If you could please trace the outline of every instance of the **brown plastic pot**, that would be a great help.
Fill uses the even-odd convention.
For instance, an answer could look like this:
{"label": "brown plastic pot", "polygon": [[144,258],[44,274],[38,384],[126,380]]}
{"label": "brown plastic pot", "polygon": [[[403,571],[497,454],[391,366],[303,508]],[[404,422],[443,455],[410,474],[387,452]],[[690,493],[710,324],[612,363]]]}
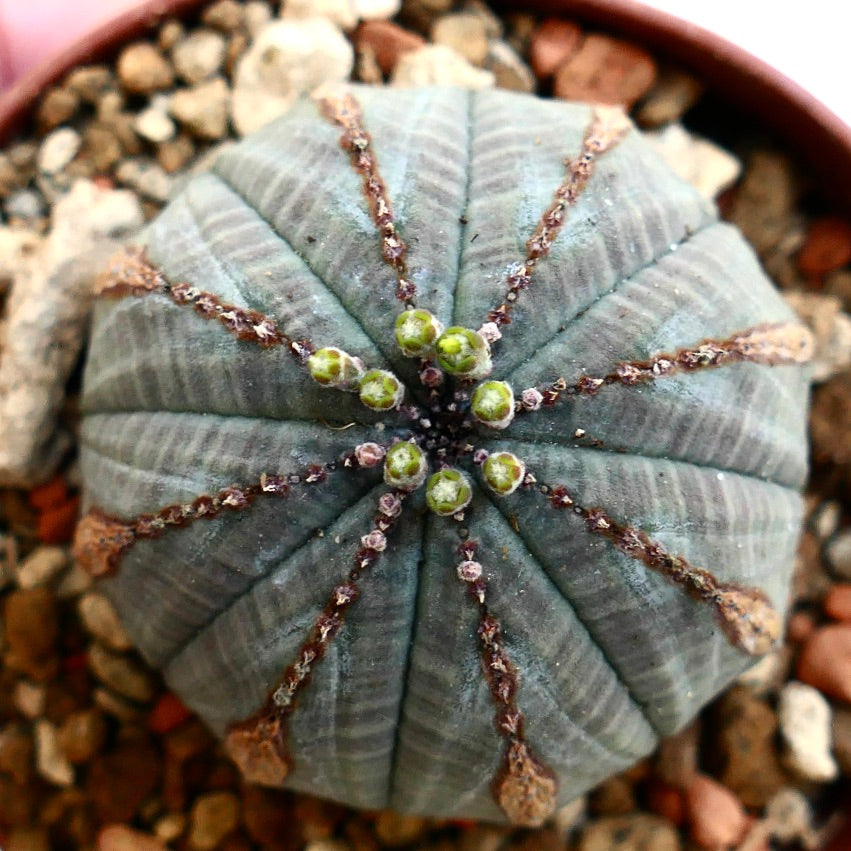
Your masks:
{"label": "brown plastic pot", "polygon": [[[819,181],[823,194],[844,210],[851,211],[851,129],[818,100],[769,65],[714,34],[633,0],[536,0],[524,3],[496,0],[500,10],[531,10],[568,17],[625,37],[650,49],[654,54],[672,60],[700,78],[708,89],[735,107],[760,120],[805,161]],[[153,30],[165,16],[186,16],[203,5],[204,0],[149,0],[111,20],[47,62],[32,70],[0,97],[0,146],[7,144],[26,128],[40,94],[74,67],[110,57],[125,43]]]}
{"label": "brown plastic pot", "polygon": [[[672,60],[704,81],[708,89],[739,109],[758,118],[807,163],[819,180],[823,193],[845,210],[851,210],[851,129],[818,100],[769,65],[714,34],[632,0],[535,0],[522,4],[502,1],[496,3],[502,10],[521,9],[569,17],[624,36],[649,48],[655,54]],[[166,16],[185,16],[203,5],[203,0],[149,0],[115,18],[26,75],[0,97],[0,145],[6,145],[25,129],[40,94],[73,67],[111,56],[121,45],[152,30]]]}

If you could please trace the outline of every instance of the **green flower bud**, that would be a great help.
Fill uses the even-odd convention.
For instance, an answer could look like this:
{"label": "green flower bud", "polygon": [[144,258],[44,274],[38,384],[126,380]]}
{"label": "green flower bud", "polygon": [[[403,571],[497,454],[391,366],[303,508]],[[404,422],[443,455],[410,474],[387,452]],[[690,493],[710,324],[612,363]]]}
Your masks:
{"label": "green flower bud", "polygon": [[387,484],[398,489],[408,491],[416,489],[425,479],[428,469],[428,461],[425,453],[417,444],[409,442],[399,442],[392,446],[387,452],[384,465],[384,479]]}
{"label": "green flower bud", "polygon": [[467,506],[471,500],[472,490],[469,480],[462,472],[456,469],[446,469],[438,472],[429,477],[426,489],[426,500],[429,508],[437,514],[443,516],[453,515]]}
{"label": "green flower bud", "polygon": [[359,396],[364,405],[371,409],[380,411],[389,410],[398,406],[404,395],[404,386],[394,374],[386,370],[370,369],[362,375],[359,382]]}
{"label": "green flower bud", "polygon": [[340,349],[332,347],[326,347],[318,350],[308,358],[307,364],[310,375],[318,383],[323,386],[347,390],[354,389],[363,370],[359,360]]}
{"label": "green flower bud", "polygon": [[395,324],[395,335],[397,343],[404,355],[408,357],[423,357],[429,355],[433,349],[435,342],[443,330],[443,326],[432,313],[423,309],[414,309],[405,311],[397,317]]}
{"label": "green flower bud", "polygon": [[485,340],[476,331],[458,326],[454,326],[447,329],[441,334],[436,343],[437,362],[448,373],[472,379],[484,378],[490,373],[492,366],[489,347]]}
{"label": "green flower bud", "polygon": [[503,496],[511,494],[522,484],[525,474],[525,464],[519,457],[509,452],[501,451],[489,455],[482,465],[482,472],[488,486],[496,493]]}
{"label": "green flower bud", "polygon": [[504,429],[510,424],[514,417],[514,398],[512,389],[508,383],[496,380],[483,382],[476,387],[473,394],[471,404],[471,412],[478,421],[489,427],[497,429]]}

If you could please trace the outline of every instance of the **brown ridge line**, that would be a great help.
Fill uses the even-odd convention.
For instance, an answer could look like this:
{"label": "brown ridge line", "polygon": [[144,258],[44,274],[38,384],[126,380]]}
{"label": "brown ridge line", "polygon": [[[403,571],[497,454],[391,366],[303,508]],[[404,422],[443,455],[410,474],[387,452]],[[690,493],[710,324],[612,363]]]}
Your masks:
{"label": "brown ridge line", "polygon": [[396,228],[392,208],[384,182],[379,172],[376,158],[370,147],[371,138],[364,128],[361,108],[355,97],[349,91],[337,94],[330,94],[319,99],[319,111],[324,117],[340,126],[343,130],[340,140],[341,147],[349,154],[351,163],[355,171],[360,174],[371,217],[380,235],[383,260],[393,269],[397,279],[396,298],[413,308],[416,288],[409,277],[405,258],[407,247]]}
{"label": "brown ridge line", "polygon": [[316,619],[307,637],[300,647],[295,660],[285,670],[278,685],[269,693],[263,706],[248,718],[230,725],[225,738],[225,748],[248,782],[275,787],[281,786],[294,767],[294,759],[289,751],[287,739],[289,718],[296,709],[298,695],[310,682],[314,666],[323,658],[328,647],[343,626],[346,611],[361,596],[357,583],[363,572],[374,564],[386,547],[386,533],[392,530],[399,515],[405,494],[399,491],[385,493],[380,500],[374,528],[361,539],[361,546],[356,552],[347,579],[333,588],[326,605]]}
{"label": "brown ridge line", "polygon": [[682,372],[693,372],[701,369],[718,367],[737,362],[750,362],[769,366],[803,364],[811,360],[814,350],[813,336],[806,327],[795,322],[756,325],[722,340],[707,340],[696,346],[680,348],[672,354],[663,353],[646,360],[625,361],[618,364],[613,371],[602,377],[583,376],[571,385],[561,378],[540,390],[543,405],[553,405],[563,396],[594,395],[604,386],[615,384],[633,386]]}
{"label": "brown ridge line", "polygon": [[292,485],[322,483],[337,467],[335,461],[325,465],[311,464],[303,472],[286,475],[262,474],[257,482],[249,485],[230,485],[211,495],[201,495],[189,503],[168,505],[153,513],[146,513],[128,521],[111,516],[97,508],[90,509],[76,526],[73,547],[73,556],[77,564],[90,575],[94,577],[113,575],[119,569],[121,558],[137,540],[158,538],[170,528],[181,528],[201,519],[212,519],[224,512],[246,509],[258,495],[288,496]]}
{"label": "brown ridge line", "polygon": [[185,282],[170,284],[159,269],[148,260],[144,248],[127,247],[116,254],[96,283],[95,294],[104,297],[143,296],[155,292],[167,296],[176,304],[182,306],[191,305],[202,318],[217,320],[237,339],[257,344],[265,349],[284,344],[299,363],[304,364],[315,349],[309,340],[296,340],[282,331],[274,319],[256,310],[241,307],[223,301],[216,295],[199,289]]}
{"label": "brown ridge line", "polygon": [[781,618],[761,589],[720,581],[708,570],[693,566],[682,556],[670,554],[662,544],[652,539],[640,529],[619,523],[599,507],[587,508],[580,506],[564,485],[544,485],[538,488],[555,509],[570,509],[584,520],[589,531],[607,538],[624,554],[643,563],[686,591],[691,597],[711,606],[717,621],[732,645],[749,654],[755,656],[767,654],[779,640],[782,626]]}
{"label": "brown ridge line", "polygon": [[500,766],[492,781],[491,788],[494,799],[513,824],[528,827],[538,827],[555,811],[558,783],[555,773],[534,755],[524,735],[525,718],[515,701],[519,685],[518,673],[504,646],[500,621],[490,612],[487,602],[487,582],[482,566],[474,559],[478,545],[476,541],[466,539],[458,549],[463,560],[457,567],[458,577],[468,585],[468,593],[479,609],[479,622],[477,631],[481,644],[483,672],[493,699],[497,706],[495,722],[498,731],[506,745]]}
{"label": "brown ridge line", "polygon": [[612,148],[622,139],[631,126],[628,119],[619,107],[596,106],[585,134],[580,152],[574,159],[565,161],[566,171],[565,179],[556,191],[552,203],[543,214],[535,230],[526,244],[527,258],[512,269],[507,278],[508,288],[504,301],[487,313],[487,321],[495,323],[499,326],[511,323],[510,311],[521,291],[529,287],[532,281],[532,273],[538,262],[546,257],[567,217],[568,208],[574,205],[585,188],[593,172],[596,158]]}

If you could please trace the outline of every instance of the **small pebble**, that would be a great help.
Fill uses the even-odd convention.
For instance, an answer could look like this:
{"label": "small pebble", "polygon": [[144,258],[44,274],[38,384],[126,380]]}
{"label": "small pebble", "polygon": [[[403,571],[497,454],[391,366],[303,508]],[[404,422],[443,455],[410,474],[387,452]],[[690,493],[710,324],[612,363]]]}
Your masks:
{"label": "small pebble", "polygon": [[122,824],[111,824],[102,828],[98,834],[96,843],[95,851],[166,851],[166,846],[157,838]]}
{"label": "small pebble", "polygon": [[13,701],[14,705],[23,716],[30,719],[38,718],[44,714],[46,703],[46,687],[20,678],[14,685]]}
{"label": "small pebble", "polygon": [[828,696],[851,702],[851,624],[843,622],[820,627],[804,644],[798,661],[797,676],[803,682],[815,687]]}
{"label": "small pebble", "polygon": [[825,541],[831,538],[838,530],[842,512],[842,505],[836,500],[825,500],[816,507],[810,517],[809,522],[815,534],[820,541]]}
{"label": "small pebble", "polygon": [[635,115],[636,120],[642,127],[657,128],[680,121],[685,113],[696,103],[703,91],[703,86],[700,81],[690,74],[677,68],[666,67],[661,70],[654,86],[639,106]]}
{"label": "small pebble", "polygon": [[401,5],[401,0],[351,0],[357,17],[363,20],[369,20],[388,19],[394,16],[400,11]]}
{"label": "small pebble", "polygon": [[73,118],[80,105],[80,98],[77,93],[66,87],[51,87],[42,97],[37,110],[36,120],[41,132],[48,132]]}
{"label": "small pebble", "polygon": [[18,218],[30,223],[45,216],[47,211],[43,197],[38,192],[27,189],[23,189],[11,193],[6,200],[4,206],[7,218],[12,219]]}
{"label": "small pebble", "polygon": [[685,821],[686,817],[685,796],[683,791],[654,777],[647,785],[645,791],[645,801],[648,809],[677,826],[681,826]]}
{"label": "small pebble", "polygon": [[263,0],[249,0],[244,7],[244,19],[245,25],[252,38],[256,38],[260,32],[272,18],[273,13],[269,4]]}
{"label": "small pebble", "polygon": [[740,801],[730,790],[705,774],[697,774],[686,791],[686,802],[691,830],[692,839],[703,848],[713,851],[733,848],[744,836],[747,826],[747,817]]}
{"label": "small pebble", "polygon": [[45,174],[51,175],[60,171],[73,160],[80,148],[82,141],[80,134],[75,130],[69,127],[64,127],[53,131],[44,139],[38,153],[37,162],[38,170]]}
{"label": "small pebble", "polygon": [[479,67],[483,66],[488,54],[488,38],[485,21],[480,15],[465,13],[456,13],[440,17],[432,27],[431,38],[434,44],[444,45],[452,49],[472,64]]}
{"label": "small pebble", "polygon": [[36,767],[39,774],[51,783],[64,787],[71,786],[74,781],[74,768],[62,752],[59,745],[57,728],[49,721],[42,719],[37,721],[34,726],[35,739]]}
{"label": "small pebble", "polygon": [[111,649],[118,651],[125,651],[132,648],[132,642],[120,622],[112,604],[106,597],[97,592],[90,592],[81,597],[78,603],[78,611],[84,628],[93,636]]}
{"label": "small pebble", "polygon": [[130,657],[111,652],[95,641],[90,645],[88,654],[89,666],[93,674],[97,679],[120,695],[140,703],[146,703],[152,700],[155,695],[155,682],[150,671]]}
{"label": "small pebble", "polygon": [[239,801],[235,795],[229,792],[214,792],[197,797],[191,810],[188,840],[189,847],[196,851],[214,851],[225,837],[236,828],[239,818]]}
{"label": "small pebble", "polygon": [[173,174],[183,169],[195,154],[195,147],[190,135],[183,133],[174,139],[159,145],[157,149],[157,161],[167,174]]}
{"label": "small pebble", "polygon": [[816,688],[801,682],[791,681],[784,686],[779,695],[778,714],[781,735],[784,745],[784,763],[802,779],[823,783],[836,779],[838,768],[831,754],[831,712],[829,704]]}
{"label": "small pebble", "polygon": [[223,138],[227,134],[230,91],[224,78],[218,77],[212,80],[201,83],[191,88],[178,90],[174,95],[171,106],[172,115],[198,139],[213,141]]}
{"label": "small pebble", "polygon": [[58,747],[67,759],[74,764],[84,763],[90,760],[102,747],[106,738],[107,728],[104,716],[101,712],[94,708],[90,708],[71,713],[63,722],[58,732]]}
{"label": "small pebble", "polygon": [[146,736],[138,734],[138,730],[129,725],[122,728],[117,741],[108,750],[95,755],[87,766],[85,787],[90,804],[101,823],[133,821],[142,805],[159,785],[161,767],[161,756]]}
{"label": "small pebble", "polygon": [[281,18],[305,18],[316,17],[326,19],[341,29],[348,31],[356,26],[358,19],[352,0],[288,0],[282,5]]}
{"label": "small pebble", "polygon": [[8,840],[4,846],[4,851],[51,851],[51,844],[49,832],[46,828],[34,827],[13,827],[8,835]]}
{"label": "small pebble", "polygon": [[495,39],[490,41],[484,67],[494,74],[496,87],[509,90],[531,93],[535,90],[535,77],[531,70],[509,44],[501,40]]}
{"label": "small pebble", "polygon": [[677,831],[670,823],[656,816],[643,813],[636,813],[629,815],[600,818],[590,823],[583,830],[577,847],[578,851],[644,851],[649,848],[655,851],[680,851],[681,845]]}
{"label": "small pebble", "polygon": [[368,48],[372,50],[379,67],[384,74],[390,74],[404,54],[417,50],[426,44],[425,40],[417,34],[401,27],[393,22],[376,20],[362,23],[355,33],[355,42],[359,50]]}
{"label": "small pebble", "polygon": [[169,199],[173,186],[173,180],[158,163],[146,158],[124,159],[116,169],[115,176],[119,182],[130,187],[144,197],[163,204]]}
{"label": "small pebble", "polygon": [[813,812],[807,797],[799,790],[792,787],[784,787],[775,794],[765,807],[764,816],[769,825],[771,836],[783,843],[800,842],[805,849],[815,849],[814,842],[816,838],[812,826]]}
{"label": "small pebble", "polygon": [[187,818],[185,814],[181,812],[170,812],[158,818],[154,825],[154,832],[159,839],[164,842],[172,842],[178,839],[185,831],[187,822]]}
{"label": "small pebble", "polygon": [[241,135],[253,132],[285,112],[300,95],[309,93],[324,83],[342,82],[348,79],[354,64],[354,51],[340,30],[325,18],[279,20],[264,26],[258,34],[254,43],[239,61],[235,72],[231,106],[235,129]]}
{"label": "small pebble", "polygon": [[851,528],[842,531],[826,545],[825,552],[826,559],[833,573],[837,578],[851,580]]}
{"label": "small pebble", "polygon": [[29,731],[22,725],[11,723],[0,729],[0,772],[10,775],[17,784],[27,784],[32,776],[32,761],[34,749],[34,743]]}
{"label": "small pebble", "polygon": [[629,108],[649,91],[655,82],[656,68],[653,58],[642,49],[631,43],[596,34],[590,34],[585,37],[577,51],[558,67],[553,80],[553,93],[556,98],[608,104],[619,104]]}
{"label": "small pebble", "polygon": [[808,278],[819,280],[828,274],[837,270],[851,262],[851,224],[847,220],[834,217],[824,217],[813,220],[807,231],[806,239],[798,255],[797,261],[800,272]]}
{"label": "small pebble", "polygon": [[533,70],[539,79],[545,80],[553,76],[560,66],[564,64],[578,51],[582,38],[582,32],[576,24],[559,18],[546,18],[534,32],[531,39],[529,50],[530,62]]}
{"label": "small pebble", "polygon": [[352,847],[348,842],[337,839],[319,839],[308,842],[304,847],[304,851],[353,851]]}
{"label": "small pebble", "polygon": [[118,58],[116,68],[120,82],[125,90],[133,94],[150,94],[156,91],[170,88],[174,82],[174,74],[171,65],[151,43],[140,42],[124,48]]}
{"label": "small pebble", "polygon": [[821,382],[843,371],[851,364],[851,317],[842,312],[842,303],[838,297],[809,292],[791,292],[784,294],[784,298],[809,327],[815,338],[815,353],[811,362],[812,368],[812,381]]}
{"label": "small pebble", "polygon": [[655,767],[657,776],[665,782],[676,788],[685,789],[690,785],[697,771],[698,755],[700,735],[700,721],[696,720],[681,731],[660,741],[655,757]]}
{"label": "small pebble", "polygon": [[32,588],[50,585],[64,569],[68,563],[68,554],[64,548],[56,546],[40,546],[35,549],[20,565],[17,577],[19,588]]}
{"label": "small pebble", "polygon": [[202,82],[216,74],[221,70],[226,51],[226,40],[220,33],[213,30],[197,29],[172,47],[171,56],[175,71],[183,80],[191,85]]}
{"label": "small pebble", "polygon": [[556,810],[552,818],[552,824],[557,833],[566,840],[571,831],[585,819],[588,804],[587,796],[581,796]]}
{"label": "small pebble", "polygon": [[832,737],[833,741],[833,754],[844,777],[851,777],[851,706],[835,705],[833,711]]}
{"label": "small pebble", "polygon": [[173,138],[176,132],[176,126],[170,117],[163,111],[153,107],[149,107],[138,114],[134,121],[134,128],[139,135],[150,142],[159,143],[167,141]]}
{"label": "small pebble", "polygon": [[3,602],[3,622],[6,650],[4,659],[6,666],[25,675],[38,682],[44,682],[54,677],[60,668],[57,654],[58,626],[58,614],[55,599],[51,591],[45,588],[18,589],[8,594]]}
{"label": "small pebble", "polygon": [[218,0],[205,8],[201,17],[202,23],[227,33],[237,31],[244,23],[243,5],[237,0]]}
{"label": "small pebble", "polygon": [[836,584],[831,587],[823,602],[823,608],[825,613],[830,617],[838,620],[847,621],[851,621],[851,583]]}
{"label": "small pebble", "polygon": [[416,51],[404,54],[400,59],[392,75],[391,85],[401,87],[437,85],[455,85],[463,88],[478,89],[493,87],[495,83],[495,77],[491,72],[475,67],[455,51],[444,45],[434,45],[430,44]]}
{"label": "small pebble", "polygon": [[87,65],[73,69],[66,77],[64,87],[78,96],[84,102],[94,106],[104,94],[115,88],[115,78],[111,69],[104,65]]}
{"label": "small pebble", "polygon": [[397,847],[417,842],[426,832],[428,825],[423,817],[401,814],[387,810],[379,813],[375,823],[375,833],[380,842],[389,847]]}

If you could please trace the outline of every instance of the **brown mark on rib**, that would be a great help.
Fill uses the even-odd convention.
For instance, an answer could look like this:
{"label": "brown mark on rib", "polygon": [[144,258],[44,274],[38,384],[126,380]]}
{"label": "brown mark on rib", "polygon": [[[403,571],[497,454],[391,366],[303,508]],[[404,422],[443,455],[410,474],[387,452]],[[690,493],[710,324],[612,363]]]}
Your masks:
{"label": "brown mark on rib", "polygon": [[386,546],[385,532],[394,527],[399,511],[386,512],[381,509],[390,504],[394,507],[406,496],[401,492],[393,492],[390,498],[380,500],[375,526],[361,541],[362,545],[355,553],[352,567],[346,580],[334,587],[324,608],[316,619],[307,638],[300,647],[295,660],[286,669],[278,685],[271,691],[262,707],[253,716],[229,726],[225,741],[226,749],[248,782],[279,787],[292,770],[293,758],[288,749],[287,738],[289,719],[296,707],[299,693],[309,684],[314,667],[324,656],[328,647],[342,628],[346,611],[358,599],[360,592],[357,583],[363,572],[375,563]]}
{"label": "brown mark on rib", "polygon": [[683,557],[670,554],[662,544],[653,540],[643,531],[617,522],[600,508],[585,508],[578,504],[566,487],[544,485],[540,489],[555,509],[569,509],[583,518],[589,531],[607,537],[616,548],[630,557],[639,560],[685,590],[690,596],[711,606],[720,626],[732,644],[750,655],[763,655],[771,650],[779,638],[782,626],[781,619],[764,592],[757,588],[721,582],[708,570],[693,566]]}
{"label": "brown mark on rib", "polygon": [[407,305],[414,306],[415,286],[409,278],[405,257],[407,246],[397,232],[391,204],[373,152],[370,147],[371,138],[364,128],[360,105],[351,93],[345,92],[340,94],[326,96],[319,100],[320,113],[326,118],[342,127],[343,132],[340,138],[341,147],[349,154],[352,166],[361,176],[364,193],[368,202],[371,216],[381,236],[381,247],[383,259],[393,270],[397,279],[396,297]]}
{"label": "brown mark on rib", "polygon": [[584,137],[581,150],[576,158],[566,161],[566,174],[564,182],[557,189],[552,203],[542,216],[536,229],[526,244],[527,259],[512,268],[507,278],[508,288],[504,301],[488,312],[487,320],[504,326],[511,322],[510,312],[521,291],[531,284],[533,270],[539,261],[547,256],[567,216],[568,208],[574,205],[585,188],[593,172],[596,157],[613,148],[624,136],[631,126],[621,108],[597,106],[594,111],[591,122]]}
{"label": "brown mark on rib", "polygon": [[119,568],[121,558],[136,541],[144,539],[156,539],[170,529],[184,527],[200,519],[213,519],[224,512],[246,509],[259,495],[288,496],[292,485],[321,483],[327,479],[329,473],[338,467],[332,462],[325,465],[311,464],[304,472],[284,475],[262,473],[257,483],[245,485],[230,485],[213,494],[199,496],[189,503],[168,505],[154,513],[140,515],[131,521],[109,516],[97,508],[93,508],[80,520],[75,531],[73,552],[78,564],[89,574],[96,577],[114,574]]}
{"label": "brown mark on rib", "polygon": [[723,340],[708,340],[696,346],[682,348],[671,354],[659,354],[648,360],[625,361],[617,365],[613,371],[602,377],[583,376],[573,384],[568,384],[562,377],[541,390],[544,405],[554,405],[561,396],[594,395],[604,386],[615,384],[634,386],[678,373],[718,367],[737,362],[749,362],[769,366],[803,364],[811,359],[814,349],[813,336],[807,328],[794,322],[754,326]]}
{"label": "brown mark on rib", "polygon": [[478,543],[468,539],[458,548],[463,560],[458,566],[457,571],[460,579],[467,583],[469,594],[479,607],[479,622],[477,632],[481,643],[483,671],[497,709],[495,721],[498,732],[505,742],[505,750],[500,767],[492,783],[492,793],[496,801],[511,822],[516,825],[531,827],[539,826],[552,814],[555,808],[558,785],[555,773],[535,757],[524,735],[524,716],[515,703],[519,682],[518,674],[505,649],[500,621],[489,611],[487,603],[487,583],[482,566],[474,560]]}
{"label": "brown mark on rib", "polygon": [[96,289],[98,295],[105,297],[141,296],[152,293],[159,293],[168,297],[179,306],[191,306],[202,318],[218,320],[236,339],[254,343],[265,349],[284,344],[299,363],[304,364],[315,349],[308,340],[295,340],[282,331],[274,319],[255,310],[241,307],[223,301],[217,296],[184,282],[171,285],[165,278],[160,270],[147,259],[143,248],[130,247],[117,254],[111,261],[104,275],[99,279]]}

